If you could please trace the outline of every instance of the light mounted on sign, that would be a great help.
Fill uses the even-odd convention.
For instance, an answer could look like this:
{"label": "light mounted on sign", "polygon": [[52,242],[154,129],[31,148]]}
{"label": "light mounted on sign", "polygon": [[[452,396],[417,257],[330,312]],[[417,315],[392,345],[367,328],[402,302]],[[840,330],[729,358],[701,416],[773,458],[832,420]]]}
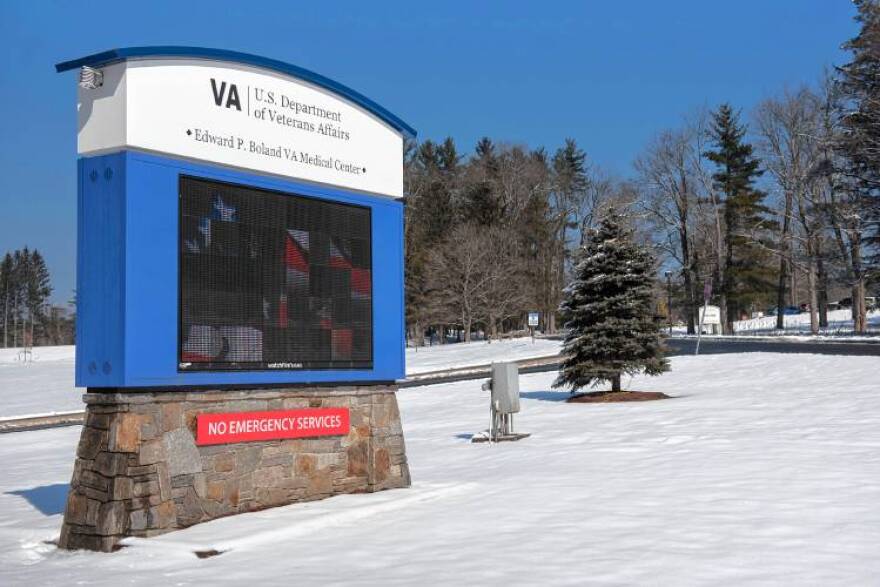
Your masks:
{"label": "light mounted on sign", "polygon": [[85,89],[96,89],[103,86],[103,82],[104,76],[102,71],[88,66],[83,66],[80,71],[79,80],[78,85]]}

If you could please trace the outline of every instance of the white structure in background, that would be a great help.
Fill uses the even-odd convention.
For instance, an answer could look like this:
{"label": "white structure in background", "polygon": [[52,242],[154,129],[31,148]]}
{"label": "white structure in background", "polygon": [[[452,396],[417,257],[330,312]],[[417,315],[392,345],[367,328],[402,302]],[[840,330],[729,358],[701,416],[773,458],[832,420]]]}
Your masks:
{"label": "white structure in background", "polygon": [[721,315],[719,306],[708,305],[699,308],[699,323],[702,324],[702,332],[708,334],[721,334]]}

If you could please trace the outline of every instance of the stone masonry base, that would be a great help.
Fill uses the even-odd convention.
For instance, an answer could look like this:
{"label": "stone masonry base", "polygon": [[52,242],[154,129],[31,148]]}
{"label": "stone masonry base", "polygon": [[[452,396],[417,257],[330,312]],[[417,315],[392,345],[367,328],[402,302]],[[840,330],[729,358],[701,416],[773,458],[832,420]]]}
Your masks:
{"label": "stone masonry base", "polygon": [[[59,544],[61,548],[112,551],[124,536],[152,536],[224,516],[347,493],[369,492],[410,486],[410,479],[394,385],[374,386],[324,387],[229,391],[167,392],[92,392],[85,394],[86,417],[78,448]],[[196,415],[204,413],[263,411],[313,407],[349,407],[351,427],[348,435],[203,446],[195,445]]]}

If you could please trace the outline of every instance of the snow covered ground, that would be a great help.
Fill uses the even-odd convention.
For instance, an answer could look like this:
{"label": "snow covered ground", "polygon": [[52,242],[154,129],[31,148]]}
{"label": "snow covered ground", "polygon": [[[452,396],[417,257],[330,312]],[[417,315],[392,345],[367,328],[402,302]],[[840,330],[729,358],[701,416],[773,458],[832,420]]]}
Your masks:
{"label": "snow covered ground", "polygon": [[[77,411],[84,409],[81,398],[83,390],[74,387],[74,346],[69,346],[35,348],[33,362],[22,362],[18,349],[0,349],[0,418]],[[441,345],[417,349],[411,348],[406,350],[407,373],[414,374],[450,368],[480,365],[503,360],[507,361],[556,355],[561,347],[561,341],[522,338],[488,343],[482,341],[478,342]]]}
{"label": "snow covered ground", "polygon": [[435,345],[430,347],[408,348],[406,352],[407,374],[414,374],[451,368],[484,365],[496,361],[512,361],[537,357],[556,356],[561,350],[562,342],[558,340],[518,338],[514,339],[494,341],[490,343],[483,341],[442,345]]}
{"label": "snow covered ground", "polygon": [[[47,542],[58,535],[79,427],[0,435],[0,584],[184,585],[267,584],[459,584],[844,585],[877,585],[880,569],[880,405],[876,358],[808,355],[743,354],[674,357],[670,374],[634,381],[633,387],[676,395],[669,401],[622,404],[565,404],[566,393],[550,390],[553,373],[522,376],[522,410],[516,428],[534,435],[518,443],[471,445],[469,435],[486,427],[488,398],[474,381],[403,390],[399,396],[414,487],[369,495],[352,495],[222,519],[149,540],[129,540],[129,547],[113,554],[60,552]],[[225,553],[201,561],[192,551],[212,548]]]}
{"label": "snow covered ground", "polygon": [[37,347],[33,352],[33,361],[23,362],[19,353],[20,349],[0,349],[0,418],[7,417],[78,411],[83,409],[82,397],[83,390],[74,388],[74,346],[59,346],[57,347]]}

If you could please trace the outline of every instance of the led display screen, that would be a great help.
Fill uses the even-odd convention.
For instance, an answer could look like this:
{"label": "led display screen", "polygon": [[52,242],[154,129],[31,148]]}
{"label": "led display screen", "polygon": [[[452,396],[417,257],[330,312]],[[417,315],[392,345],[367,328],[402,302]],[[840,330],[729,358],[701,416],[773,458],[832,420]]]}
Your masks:
{"label": "led display screen", "polygon": [[203,370],[352,369],[372,369],[371,213],[369,208],[184,176],[180,177],[180,287],[178,369],[182,371]]}

